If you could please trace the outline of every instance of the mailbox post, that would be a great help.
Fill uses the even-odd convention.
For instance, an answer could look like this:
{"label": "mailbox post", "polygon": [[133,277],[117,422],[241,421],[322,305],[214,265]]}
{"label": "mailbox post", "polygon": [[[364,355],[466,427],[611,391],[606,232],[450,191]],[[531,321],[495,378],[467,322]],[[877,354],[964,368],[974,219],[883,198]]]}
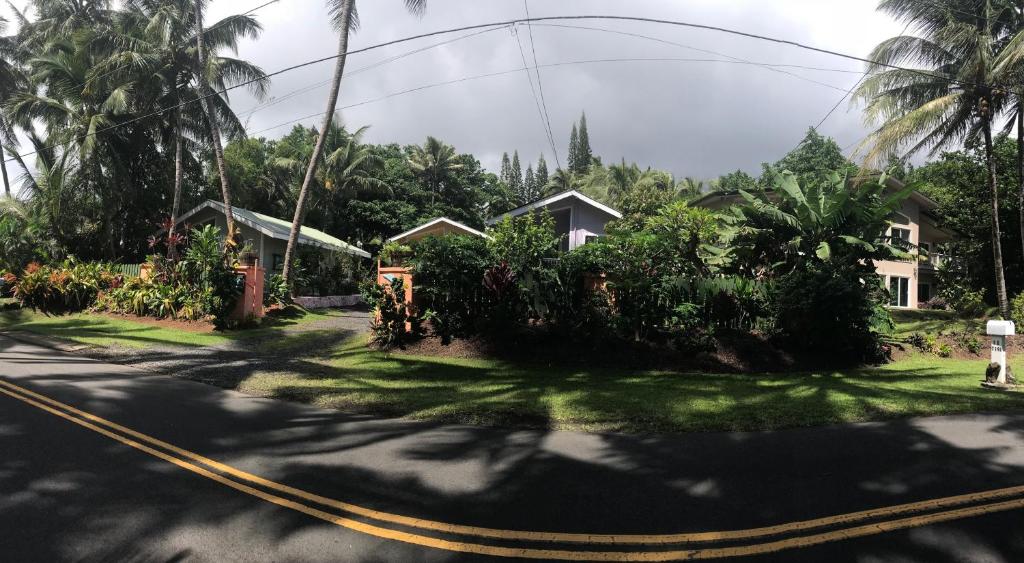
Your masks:
{"label": "mailbox post", "polygon": [[987,326],[987,334],[992,338],[991,349],[991,363],[999,365],[999,371],[995,382],[1004,386],[1007,382],[1007,370],[1006,337],[1015,335],[1015,327],[1013,321],[988,321]]}

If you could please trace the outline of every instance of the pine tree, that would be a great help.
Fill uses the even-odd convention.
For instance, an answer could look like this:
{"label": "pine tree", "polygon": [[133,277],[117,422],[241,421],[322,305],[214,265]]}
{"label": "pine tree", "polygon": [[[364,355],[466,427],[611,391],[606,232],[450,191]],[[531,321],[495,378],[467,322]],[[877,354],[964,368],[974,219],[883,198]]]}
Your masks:
{"label": "pine tree", "polygon": [[576,172],[584,173],[588,170],[592,159],[592,151],[590,145],[585,112],[582,112],[579,124],[576,158]]}
{"label": "pine tree", "polygon": [[537,200],[537,189],[536,180],[532,165],[528,165],[525,175],[524,182],[524,191],[523,204]]}
{"label": "pine tree", "polygon": [[578,132],[576,123],[574,123],[571,131],[568,151],[567,166],[570,171],[575,171],[577,166],[578,146]]}
{"label": "pine tree", "polygon": [[538,159],[535,176],[535,182],[537,186],[537,195],[539,196],[545,189],[549,179],[547,165],[542,153]]}
{"label": "pine tree", "polygon": [[523,192],[523,180],[522,171],[518,155],[518,151],[514,151],[510,169],[510,178],[508,184],[512,193],[520,196]]}
{"label": "pine tree", "polygon": [[502,156],[501,167],[500,169],[499,180],[507,186],[510,184],[511,166],[509,156],[505,151]]}

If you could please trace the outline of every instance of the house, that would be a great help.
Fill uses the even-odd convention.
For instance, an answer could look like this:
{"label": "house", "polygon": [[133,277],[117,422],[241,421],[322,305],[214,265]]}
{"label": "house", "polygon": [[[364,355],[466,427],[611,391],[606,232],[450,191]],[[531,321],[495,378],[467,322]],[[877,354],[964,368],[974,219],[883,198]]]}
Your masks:
{"label": "house", "polygon": [[[237,229],[245,243],[251,246],[259,257],[259,263],[266,271],[267,275],[282,272],[284,259],[292,222],[233,206],[232,210]],[[194,228],[210,224],[220,228],[222,234],[226,235],[227,229],[224,203],[212,200],[207,200],[185,213],[178,220],[178,225],[186,224]],[[303,226],[298,241],[299,245],[366,258],[372,257],[369,253],[316,229]]]}
{"label": "house", "polygon": [[397,242],[405,244],[423,239],[429,236],[439,236],[449,234],[457,234],[477,236],[489,238],[486,234],[461,223],[444,217],[440,217],[426,222],[418,226],[399,234],[389,238],[386,242]]}
{"label": "house", "polygon": [[[917,260],[903,261],[876,261],[876,268],[890,292],[892,307],[914,309],[919,308],[937,293],[938,283],[936,272],[944,257],[939,251],[939,245],[954,239],[954,233],[941,227],[935,212],[939,204],[916,190],[902,204],[901,209],[892,215],[886,236],[904,240],[922,251]],[[742,199],[738,192],[711,192],[690,204],[716,210],[733,205]],[[904,184],[893,178],[886,178],[886,186],[893,191],[904,188]]]}
{"label": "house", "polygon": [[605,226],[609,221],[623,217],[620,212],[575,190],[567,190],[527,204],[487,220],[486,225],[491,226],[508,217],[520,216],[532,211],[547,210],[554,218],[556,234],[562,235],[561,247],[563,251],[568,251],[576,248],[605,234]]}

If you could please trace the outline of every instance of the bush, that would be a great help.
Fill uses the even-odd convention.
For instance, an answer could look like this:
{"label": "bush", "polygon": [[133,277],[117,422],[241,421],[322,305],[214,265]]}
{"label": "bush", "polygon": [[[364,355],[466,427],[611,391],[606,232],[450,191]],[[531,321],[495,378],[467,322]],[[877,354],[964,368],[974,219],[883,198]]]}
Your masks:
{"label": "bush", "polygon": [[1011,302],[1011,319],[1016,323],[1017,327],[1024,329],[1024,292],[1020,292]]}
{"label": "bush", "polygon": [[187,246],[180,258],[164,258],[159,255],[151,257],[152,275],[148,279],[132,278],[102,295],[96,302],[96,308],[100,310],[161,318],[169,317],[186,320],[209,319],[221,327],[225,324],[242,291],[240,278],[230,266],[222,250],[219,228],[208,225],[201,229],[193,229],[188,238]]}
{"label": "bush", "polygon": [[412,332],[406,328],[407,323],[414,323],[414,319],[411,317],[404,301],[405,290],[402,278],[395,278],[387,287],[373,282],[365,282],[360,289],[364,299],[375,311],[376,316],[371,324],[371,341],[383,349],[390,349],[396,347],[402,348],[408,340],[418,332],[418,326],[414,324]]}
{"label": "bush", "polygon": [[414,291],[417,306],[431,322],[435,331],[441,336],[443,342],[448,343],[454,337],[470,336],[477,332],[486,312],[483,279],[484,274],[493,264],[486,240],[476,236],[446,235],[439,237],[427,237],[417,242],[410,263],[413,271]]}
{"label": "bush", "polygon": [[831,358],[849,361],[879,361],[883,359],[882,336],[892,332],[894,326],[888,310],[883,305],[883,291],[876,275],[856,266],[823,263],[803,270],[795,270],[779,279],[773,293],[776,329],[787,339],[792,347],[822,358]]}
{"label": "bush", "polygon": [[26,268],[21,277],[15,280],[13,294],[23,305],[49,313],[79,311],[92,306],[101,292],[120,285],[122,278],[119,274],[114,273],[108,265],[100,263],[83,263],[71,258],[57,266],[51,267],[33,263]]}
{"label": "bush", "polygon": [[936,351],[937,355],[943,358],[949,358],[952,354],[952,349],[948,344],[944,343],[940,345]]}
{"label": "bush", "polygon": [[966,318],[974,318],[982,316],[985,312],[986,308],[986,304],[984,300],[982,291],[963,288],[959,293],[947,292],[943,291],[943,296],[954,311],[960,316]]}
{"label": "bush", "polygon": [[287,283],[281,274],[272,274],[266,281],[264,288],[264,297],[263,295],[264,306],[277,305],[285,305],[291,302],[290,292]]}

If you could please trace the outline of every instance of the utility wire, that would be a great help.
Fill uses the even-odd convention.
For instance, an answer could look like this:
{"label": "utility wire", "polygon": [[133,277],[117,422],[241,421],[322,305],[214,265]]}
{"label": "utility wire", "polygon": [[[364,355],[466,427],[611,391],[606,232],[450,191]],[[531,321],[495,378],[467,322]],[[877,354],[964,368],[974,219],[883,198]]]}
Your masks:
{"label": "utility wire", "polygon": [[[462,77],[456,79],[426,84],[376,97],[340,107],[338,110],[348,109],[377,102],[407,94],[443,86],[481,79],[511,74],[532,69],[525,65],[519,68]],[[606,58],[556,62],[539,65],[539,68],[553,68],[565,66],[622,62],[687,62],[710,63],[747,64],[740,61],[700,58]],[[319,112],[290,120],[255,131],[248,132],[249,135],[254,135],[311,118],[323,116],[326,112]]]}
{"label": "utility wire", "polygon": [[[961,80],[924,70],[909,68],[814,46],[791,40],[768,36],[722,27],[676,20],[631,16],[591,15],[577,15],[575,16],[549,16],[530,18],[530,22],[578,20],[608,20],[653,23],[713,31],[780,44],[886,68],[898,69],[935,79],[943,80],[962,86],[979,87],[984,86],[974,82]],[[308,66],[336,59],[340,55],[334,54],[293,65],[265,75],[257,79],[247,80],[174,105],[156,110],[120,123],[105,127],[70,140],[66,143],[83,140],[90,137],[174,110],[258,81]],[[408,36],[349,51],[345,55],[353,55],[393,45],[433,36],[498,26],[512,26],[527,21],[521,18],[510,20],[463,26]],[[39,151],[31,151],[17,156],[22,157],[34,154]],[[10,158],[4,162],[14,162],[16,158]],[[53,148],[60,145],[56,144],[44,148]],[[1002,88],[993,87],[997,92]]]}
{"label": "utility wire", "polygon": [[517,27],[513,27],[512,32],[517,43],[523,64],[523,68],[527,70],[527,76],[532,96],[534,100],[540,122],[552,151],[555,151],[555,147],[551,133],[545,120],[545,115],[542,109],[539,97],[534,85],[532,73],[529,70],[529,65],[526,59],[525,54],[519,35]]}
{"label": "utility wire", "polygon": [[[493,31],[510,27],[508,26],[499,26],[481,30],[408,51],[353,70],[345,74],[346,78],[384,65],[421,52]],[[279,97],[275,97],[267,101],[235,115],[240,117],[245,116],[249,117],[258,112],[283,102],[298,95],[317,89],[331,83],[333,78],[325,80],[293,90]]]}
{"label": "utility wire", "polygon": [[[752,65],[764,67],[768,70],[791,76],[807,82],[814,83],[827,86],[840,91],[846,90],[798,74],[777,68],[784,65],[770,65],[715,51],[701,48],[653,36],[637,33],[602,27],[585,26],[566,24],[550,24],[540,23],[534,25],[548,27],[594,31],[642,39],[703,53],[709,54]],[[810,70],[819,70],[812,67],[805,67]],[[861,71],[847,71],[853,73],[858,73]],[[794,67],[805,68],[798,65],[793,65]]]}
{"label": "utility wire", "polygon": [[555,142],[551,125],[542,83],[540,71],[538,67],[538,61],[535,48],[535,42],[530,21],[530,17],[528,4],[528,0],[523,0],[526,18],[526,23],[529,33],[532,56],[537,79],[538,88],[540,95],[541,105],[543,110],[547,133],[556,162],[557,168],[561,168],[560,161]]}

